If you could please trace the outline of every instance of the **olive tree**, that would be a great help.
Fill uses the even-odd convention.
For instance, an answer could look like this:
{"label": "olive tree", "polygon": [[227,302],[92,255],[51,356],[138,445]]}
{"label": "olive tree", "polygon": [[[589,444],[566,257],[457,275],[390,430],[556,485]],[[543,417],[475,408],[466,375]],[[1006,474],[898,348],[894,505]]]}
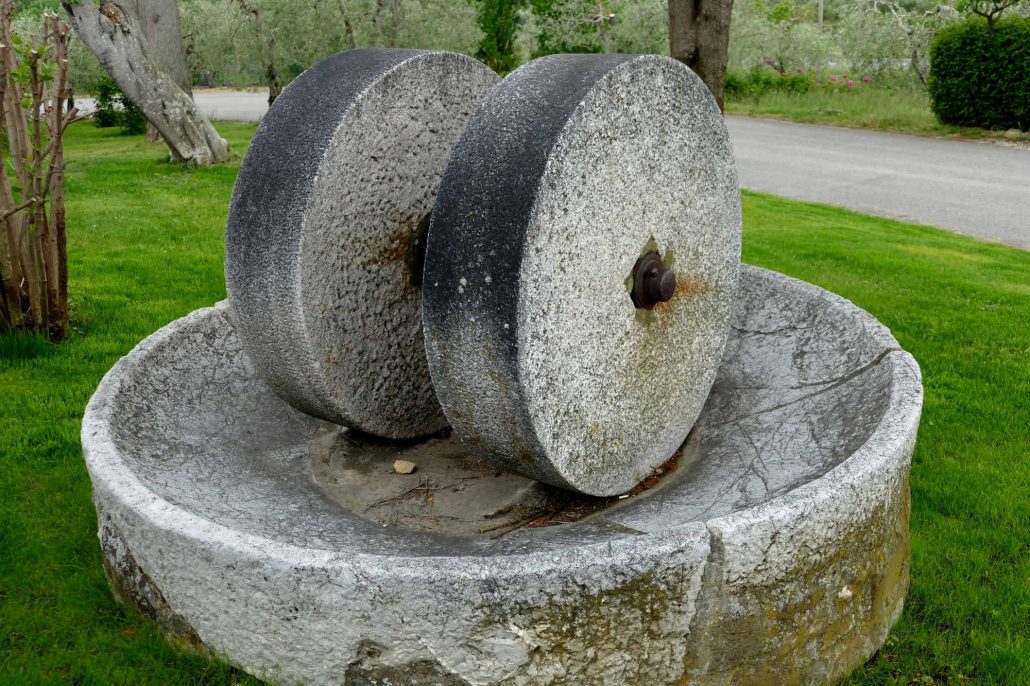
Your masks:
{"label": "olive tree", "polygon": [[174,160],[200,165],[224,161],[229,155],[228,145],[197,106],[189,93],[177,6],[174,0],[62,0],[62,5],[76,31],[120,88],[167,143]]}
{"label": "olive tree", "polygon": [[940,29],[959,18],[958,12],[951,5],[937,5],[926,8],[908,8],[895,0],[861,0],[851,5],[840,23],[836,34],[845,58],[852,66],[880,73],[895,69],[895,65],[907,64],[919,87],[926,88],[929,76],[929,49],[933,38]]}
{"label": "olive tree", "polygon": [[477,6],[465,0],[304,0],[193,0],[182,5],[183,22],[188,54],[187,62],[195,82],[211,85],[266,85],[271,93],[283,87],[305,69],[336,52],[357,47],[390,46],[450,50],[473,54],[482,37],[476,21]]}
{"label": "olive tree", "polygon": [[993,32],[998,19],[1008,10],[1020,6],[1027,7],[1023,0],[959,0],[958,9],[984,18],[986,20],[989,31]]}
{"label": "olive tree", "polygon": [[809,69],[825,67],[832,58],[836,56],[837,50],[831,34],[820,32],[817,25],[807,13],[810,8],[787,0],[771,4],[761,0],[745,0],[734,7],[733,29],[730,44],[730,63],[736,67],[751,68],[757,65],[765,64],[782,73],[799,68]]}

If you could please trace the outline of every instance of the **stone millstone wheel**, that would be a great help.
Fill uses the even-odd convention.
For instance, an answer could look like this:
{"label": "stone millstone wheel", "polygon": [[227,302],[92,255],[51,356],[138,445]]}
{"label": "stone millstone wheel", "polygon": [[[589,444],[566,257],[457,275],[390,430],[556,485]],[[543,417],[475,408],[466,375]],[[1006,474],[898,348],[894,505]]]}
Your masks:
{"label": "stone millstone wheel", "polygon": [[447,425],[435,397],[425,359],[421,322],[420,284],[425,228],[448,157],[469,118],[498,77],[481,63],[459,54],[410,50],[360,49],[336,54],[303,73],[281,94],[262,121],[245,158],[233,194],[227,228],[225,270],[229,298],[243,346],[259,373],[282,398],[308,414],[388,438],[408,438],[429,434]]}
{"label": "stone millstone wheel", "polygon": [[600,496],[628,491],[674,454],[694,424],[711,388],[725,345],[738,282],[741,220],[739,190],[731,146],[721,113],[702,80],[679,62],[658,56],[564,55],[539,59],[514,72],[491,91],[454,150],[433,212],[427,249],[423,309],[427,353],[436,393],[453,427],[474,450],[498,466],[558,486]]}

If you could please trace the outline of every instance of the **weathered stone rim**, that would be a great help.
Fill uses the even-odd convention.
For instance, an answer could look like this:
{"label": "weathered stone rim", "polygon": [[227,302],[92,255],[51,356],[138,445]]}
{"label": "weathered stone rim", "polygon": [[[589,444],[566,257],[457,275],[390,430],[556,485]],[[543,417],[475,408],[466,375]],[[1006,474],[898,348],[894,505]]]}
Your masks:
{"label": "weathered stone rim", "polygon": [[[169,341],[183,325],[210,312],[208,308],[198,310],[162,328],[135,347],[106,374],[86,408],[80,437],[98,501],[101,491],[154,528],[194,542],[200,549],[216,544],[247,558],[259,558],[263,563],[287,567],[308,566],[374,569],[377,577],[424,578],[426,564],[442,575],[468,576],[468,564],[481,563],[481,572],[493,576],[573,572],[577,558],[589,563],[601,557],[614,561],[620,554],[637,559],[663,554],[704,530],[726,530],[755,526],[756,521],[787,521],[805,516],[803,505],[833,500],[838,492],[853,489],[856,481],[862,482],[897,469],[900,454],[904,456],[906,468],[916,437],[923,397],[920,369],[912,356],[900,348],[888,330],[849,301],[810,284],[783,275],[767,272],[766,276],[783,281],[790,288],[817,292],[833,306],[859,311],[870,322],[866,334],[882,342],[887,351],[882,361],[891,363],[891,396],[875,429],[859,449],[822,476],[759,505],[712,518],[705,522],[695,521],[628,539],[614,539],[609,543],[584,544],[562,553],[521,549],[518,554],[470,555],[426,557],[382,555],[356,551],[303,547],[233,529],[211,521],[154,494],[128,466],[113,437],[114,402],[124,379],[129,378],[151,348]],[[744,270],[767,271],[745,265]],[[415,565],[404,565],[404,561],[419,562]]]}

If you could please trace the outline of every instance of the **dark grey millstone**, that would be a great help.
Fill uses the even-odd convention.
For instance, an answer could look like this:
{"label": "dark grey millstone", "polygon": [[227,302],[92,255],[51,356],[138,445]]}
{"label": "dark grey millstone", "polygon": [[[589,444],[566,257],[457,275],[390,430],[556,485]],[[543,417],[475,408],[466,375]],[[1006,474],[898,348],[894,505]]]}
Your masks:
{"label": "dark grey millstone", "polygon": [[[721,113],[703,82],[683,64],[659,56],[563,55],[539,59],[514,72],[493,89],[455,147],[434,208],[427,250],[423,297],[426,348],[436,393],[451,424],[469,446],[497,466],[558,486],[600,496],[628,491],[670,457],[691,430],[709,393],[728,334],[739,270],[741,216],[735,162]],[[678,288],[672,300],[646,312],[633,306],[630,276],[639,257],[657,251],[677,274]]]}
{"label": "dark grey millstone", "polygon": [[[763,270],[745,266],[730,335],[712,393],[691,436],[697,453],[675,479],[604,513],[604,517],[499,536],[383,525],[364,504],[337,494],[311,466],[321,446],[325,425],[284,403],[255,372],[224,306],[202,309],[156,332],[110,370],[90,402],[82,426],[82,440],[102,529],[105,559],[126,599],[171,619],[207,648],[249,672],[281,683],[321,685],[375,681],[426,686],[442,683],[531,685],[693,684],[836,682],[875,652],[900,613],[908,579],[908,472],[923,396],[918,366],[881,324],[852,304],[821,289]],[[463,516],[486,523],[487,504],[470,504]],[[410,457],[418,444],[398,444],[397,457]],[[427,466],[423,479],[443,478]]]}
{"label": "dark grey millstone", "polygon": [[226,235],[226,278],[228,293],[242,342],[257,369],[279,395],[308,414],[392,439],[427,435],[447,425],[432,389],[424,354],[416,240],[421,222],[431,210],[448,156],[469,118],[498,76],[477,61],[455,53],[362,48],[340,53],[312,67],[291,83],[266,114],[248,150],[233,193]]}

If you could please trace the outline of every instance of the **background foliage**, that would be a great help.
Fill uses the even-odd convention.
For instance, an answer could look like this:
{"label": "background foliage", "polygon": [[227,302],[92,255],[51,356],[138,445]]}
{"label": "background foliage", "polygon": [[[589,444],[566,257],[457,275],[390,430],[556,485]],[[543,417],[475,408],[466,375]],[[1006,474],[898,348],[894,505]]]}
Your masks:
{"label": "background foliage", "polygon": [[504,74],[514,69],[519,63],[516,42],[519,27],[522,22],[521,10],[526,0],[479,0],[477,10],[477,18],[479,26],[483,33],[476,56],[497,72]]}
{"label": "background foliage", "polygon": [[[452,50],[476,56],[504,74],[534,56],[563,52],[668,53],[668,0],[246,0],[261,12],[265,35],[257,35],[252,17],[238,0],[179,0],[191,78],[195,86],[265,86],[264,52],[270,44],[276,71],[285,84],[323,57],[354,46],[393,46]],[[928,77],[930,41],[939,30],[962,20],[980,6],[1013,0],[825,0],[823,26],[819,26],[817,0],[736,0],[731,28],[730,71],[737,84],[750,78],[754,87],[734,90],[730,97],[756,97],[776,90],[754,69],[760,67],[780,73],[817,72],[814,81],[827,81],[830,75],[848,74],[857,84],[868,76],[877,88],[925,94]],[[77,93],[95,93],[104,74],[91,53],[76,39],[71,44],[71,79]],[[21,15],[29,21],[45,9],[60,11],[59,0],[23,0],[19,5]],[[1030,16],[1030,0],[1017,0],[1006,14]],[[795,78],[788,85],[789,92],[797,92],[801,83]]]}

